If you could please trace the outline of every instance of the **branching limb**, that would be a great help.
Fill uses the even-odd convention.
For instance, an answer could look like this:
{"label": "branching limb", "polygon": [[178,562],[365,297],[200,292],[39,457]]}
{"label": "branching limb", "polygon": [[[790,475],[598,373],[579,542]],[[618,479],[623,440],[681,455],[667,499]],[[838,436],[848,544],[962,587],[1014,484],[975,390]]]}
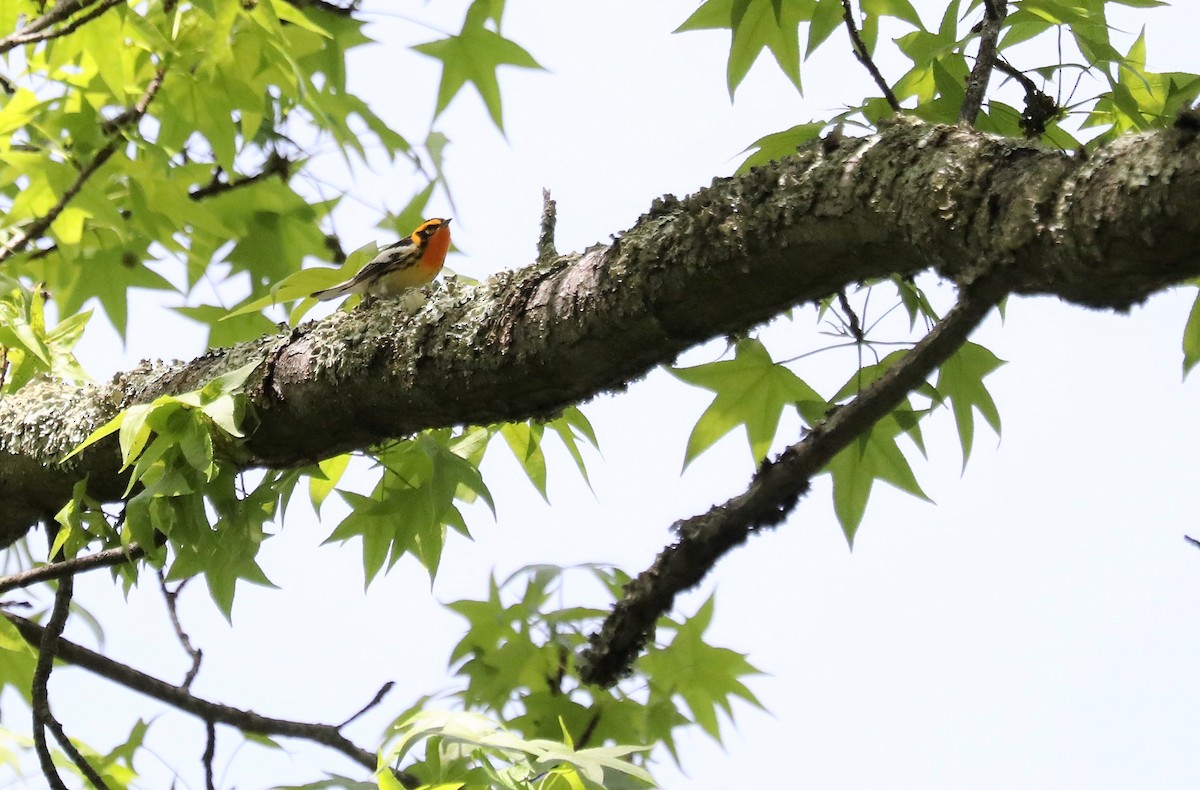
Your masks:
{"label": "branching limb", "polygon": [[871,57],[861,36],[854,18],[850,0],[842,0],[844,22],[851,39],[854,54],[861,64],[866,68],[881,91],[885,99],[894,112],[901,112],[902,108],[897,98]]}
{"label": "branching limb", "polygon": [[914,346],[913,350],[848,404],[834,411],[804,438],[758,470],[745,492],[703,514],[674,524],[679,539],[657,556],[654,565],[631,582],[598,633],[592,635],[580,661],[580,675],[586,683],[609,686],[626,674],[641,648],[652,635],[658,618],[669,611],[677,594],[698,584],[721,557],[759,530],[776,526],[791,513],[799,499],[808,492],[811,479],[855,439],[890,412],[914,389],[960,348],[970,334],[1007,292],[1007,287],[996,278],[985,277],[963,289],[958,303],[939,325]]}
{"label": "branching limb", "polygon": [[18,46],[53,39],[70,33],[117,5],[122,4],[126,0],[103,0],[99,6],[62,27],[51,29],[54,25],[65,20],[75,13],[96,4],[97,0],[60,0],[50,11],[11,34],[0,40],[0,53],[6,52]]}
{"label": "branching limb", "polygon": [[65,578],[96,569],[110,567],[136,561],[145,555],[144,549],[134,542],[126,548],[117,548],[106,550],[90,555],[52,563],[8,576],[0,577],[0,594],[50,580]]}
{"label": "branching limb", "polygon": [[273,176],[277,176],[285,180],[289,178],[293,162],[277,152],[271,151],[259,172],[246,176],[234,178],[224,181],[220,181],[220,173],[215,173],[212,181],[203,187],[199,187],[189,192],[189,197],[193,200],[200,200],[248,186],[259,181]]}
{"label": "branching limb", "polygon": [[[202,699],[181,688],[127,666],[67,640],[58,639],[56,657],[118,684],[215,724],[225,724],[246,732],[303,739],[328,747],[371,771],[376,769],[376,754],[356,745],[340,733],[340,726],[299,722],[262,716],[256,713]],[[40,644],[47,629],[29,620],[7,612],[1,612],[18,630],[24,639],[32,644]],[[403,784],[414,786],[419,783],[410,775],[400,772],[396,775]]]}
{"label": "branching limb", "polygon": [[985,13],[980,32],[980,43],[975,64],[967,79],[966,91],[959,117],[959,123],[973,127],[979,115],[989,82],[991,73],[997,61],[997,44],[1002,25],[1007,14],[1007,0],[984,0]]}
{"label": "branching limb", "polygon": [[[115,135],[108,143],[98,151],[88,164],[82,168],[74,183],[66,190],[55,205],[44,215],[33,222],[9,241],[0,246],[0,262],[25,249],[30,242],[42,236],[86,183],[112,156],[125,141],[123,137]],[[165,74],[165,70],[159,69],[151,81],[143,95],[134,106],[132,115],[121,121],[118,125],[134,123],[141,118],[161,86]]]}
{"label": "branching limb", "polygon": [[45,730],[50,729],[59,745],[93,786],[105,790],[109,787],[68,738],[62,726],[53,715],[49,705],[48,684],[54,661],[61,645],[68,644],[60,639],[68,618],[73,589],[73,577],[67,576],[60,581],[50,619],[37,641],[39,652],[32,683],[32,706],[34,742],[43,774],[54,790],[67,790],[54,764],[45,736]]}

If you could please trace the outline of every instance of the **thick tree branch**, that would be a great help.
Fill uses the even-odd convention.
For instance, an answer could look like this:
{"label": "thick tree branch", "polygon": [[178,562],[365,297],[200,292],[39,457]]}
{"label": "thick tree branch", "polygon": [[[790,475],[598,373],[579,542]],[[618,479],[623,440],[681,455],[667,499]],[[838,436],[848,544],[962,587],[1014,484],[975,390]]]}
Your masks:
{"label": "thick tree branch", "polygon": [[[298,722],[267,717],[248,711],[202,699],[183,689],[129,667],[67,640],[58,639],[55,657],[137,692],[191,714],[203,720],[231,726],[246,732],[303,739],[325,746],[338,752],[371,771],[376,770],[376,757],[373,752],[360,748],[341,734],[339,726]],[[0,612],[0,616],[7,618],[30,644],[39,645],[48,629],[22,617],[6,612]],[[407,784],[413,778],[402,772],[398,777]]]}
{"label": "thick tree branch", "polygon": [[[112,139],[94,155],[92,159],[81,169],[76,179],[47,213],[35,220],[14,237],[0,246],[0,263],[23,250],[31,242],[41,237],[50,227],[70,202],[82,189],[86,183],[112,156],[127,141],[114,129]],[[137,122],[145,113],[150,103],[161,87],[165,72],[161,68],[155,74],[144,93],[125,118],[110,122],[115,128]]]}
{"label": "thick tree branch", "polygon": [[998,277],[988,275],[964,289],[955,308],[901,360],[851,402],[839,408],[807,434],[805,438],[759,469],[745,492],[703,514],[674,524],[679,540],[659,554],[654,564],[627,585],[624,599],[618,602],[598,633],[592,635],[580,661],[580,676],[585,682],[608,686],[627,673],[641,648],[653,634],[657,620],[672,608],[676,595],[698,584],[721,557],[759,530],[776,526],[791,513],[799,499],[808,492],[811,479],[838,454],[883,418],[955,352],[1009,290]]}
{"label": "thick tree branch", "polygon": [[983,104],[992,71],[996,62],[998,38],[1007,14],[1007,0],[984,0],[985,12],[980,28],[980,42],[975,64],[967,79],[965,96],[959,115],[959,122],[966,125],[974,125]]}
{"label": "thick tree branch", "polygon": [[664,197],[615,243],[495,276],[476,288],[445,282],[416,313],[387,300],[183,363],[144,365],[101,386],[36,382],[0,402],[0,547],[23,534],[33,522],[56,512],[86,474],[91,495],[106,501],[120,496],[125,485],[116,438],[99,443],[64,465],[57,461],[122,408],[163,395],[194,389],[221,373],[259,360],[248,394],[249,435],[232,460],[242,466],[296,466],[427,428],[547,416],[604,391],[619,389],[698,342],[752,327],[791,307],[830,296],[854,282],[930,269],[959,284],[969,284],[983,267],[1003,268],[1014,293],[1049,293],[1085,305],[1122,309],[1173,283],[1200,276],[1200,141],[1185,129],[1125,137],[1083,161],[1027,143],[900,117],[875,135],[826,149],[817,144],[794,157],[727,179],[684,199]]}

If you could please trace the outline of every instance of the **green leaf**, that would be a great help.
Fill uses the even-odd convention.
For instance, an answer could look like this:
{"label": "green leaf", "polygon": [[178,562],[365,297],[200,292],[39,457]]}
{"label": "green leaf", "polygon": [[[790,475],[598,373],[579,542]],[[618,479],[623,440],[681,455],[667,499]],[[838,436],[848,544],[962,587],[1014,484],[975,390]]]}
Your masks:
{"label": "green leaf", "polygon": [[535,423],[506,423],[500,427],[500,432],[530,481],[548,503],[546,461],[541,446],[543,427]]}
{"label": "green leaf", "polygon": [[171,309],[209,328],[206,346],[210,348],[228,347],[240,342],[254,339],[277,331],[277,325],[257,310],[240,312],[235,316],[224,308],[212,305],[201,305],[197,306],[177,307]]}
{"label": "green leaf", "polygon": [[983,346],[967,342],[941,367],[935,388],[939,394],[950,402],[958,431],[963,454],[964,470],[972,448],[974,429],[974,411],[978,410],[998,436],[1000,432],[1000,417],[994,401],[982,382],[984,378],[1005,363]]}
{"label": "green leaf", "polygon": [[702,637],[711,621],[715,600],[710,596],[695,615],[680,625],[668,648],[653,648],[637,661],[637,669],[645,674],[650,684],[652,698],[661,695],[681,697],[704,732],[717,741],[721,741],[717,709],[722,710],[727,717],[732,715],[731,700],[738,698],[758,708],[763,706],[740,678],[762,673],[748,662],[745,655],[728,649],[711,646]]}
{"label": "green leaf", "polygon": [[781,70],[800,92],[801,87],[798,29],[801,22],[811,17],[814,0],[708,0],[674,32],[727,28],[731,30],[731,44],[727,67],[727,85],[731,99],[754,63],[764,49],[769,49]]}
{"label": "green leaf", "polygon": [[330,493],[334,490],[345,471],[352,457],[351,453],[345,453],[319,462],[317,466],[320,476],[313,474],[309,476],[309,494],[314,510],[319,514],[321,506]]}
{"label": "green leaf", "polygon": [[333,38],[330,32],[315,23],[299,8],[284,0],[277,2],[273,0],[268,0],[272,10],[280,20],[297,26],[303,29],[317,34],[325,38]]}
{"label": "green leaf", "polygon": [[281,303],[299,299],[306,300],[308,308],[315,305],[317,301],[310,298],[312,293],[335,285],[347,279],[378,254],[378,247],[375,242],[371,242],[351,253],[344,264],[337,268],[327,268],[319,267],[303,269],[288,276],[274,285],[267,296],[251,300],[230,312],[221,320],[227,320],[248,314],[253,314]]}
{"label": "green leaf", "polygon": [[497,67],[508,65],[531,69],[542,68],[527,51],[512,41],[485,27],[486,15],[469,13],[459,34],[412,47],[418,52],[441,61],[443,70],[436,103],[435,118],[441,114],[466,83],[473,84],[483,100],[495,125],[503,132],[503,124],[500,92],[496,74]]}
{"label": "green leaf", "polygon": [[[20,634],[15,625],[0,614],[0,651],[14,652],[30,656],[34,654],[33,650]],[[1,688],[4,683],[0,683]]]}
{"label": "green leaf", "polygon": [[860,5],[864,14],[871,17],[891,16],[905,21],[919,29],[923,29],[920,16],[909,0],[861,0]]}
{"label": "green leaf", "polygon": [[904,491],[926,501],[931,501],[921,489],[906,458],[897,443],[897,437],[907,429],[893,413],[877,422],[868,434],[861,436],[837,455],[824,469],[832,475],[835,512],[848,542],[852,546],[875,480],[883,480]]}
{"label": "green leaf", "polygon": [[1183,373],[1185,377],[1195,366],[1200,359],[1200,291],[1198,291],[1196,299],[1191,309],[1185,326],[1182,343],[1184,356],[1183,365]]}
{"label": "green leaf", "polygon": [[819,0],[813,13],[806,44],[806,58],[810,56],[829,38],[832,33],[844,24],[844,8],[841,0]]}
{"label": "green leaf", "polygon": [[773,440],[784,408],[804,402],[823,405],[825,401],[807,384],[787,368],[772,361],[767,351],[758,340],[748,339],[738,342],[735,359],[681,369],[670,369],[671,373],[687,383],[713,391],[717,396],[700,418],[689,436],[683,465],[685,469],[693,460],[736,427],[744,425],[755,464],[764,460]]}
{"label": "green leaf", "polygon": [[567,448],[581,475],[590,487],[590,481],[582,454],[578,445],[577,438],[582,438],[588,441],[594,448],[598,448],[594,430],[584,414],[576,407],[572,406],[565,408],[561,417],[545,423],[545,427],[555,432]]}
{"label": "green leaf", "polygon": [[800,147],[816,139],[827,124],[823,121],[815,121],[791,127],[785,131],[769,134],[755,141],[743,153],[752,151],[745,161],[738,167],[738,173],[744,173],[757,166],[795,155]]}

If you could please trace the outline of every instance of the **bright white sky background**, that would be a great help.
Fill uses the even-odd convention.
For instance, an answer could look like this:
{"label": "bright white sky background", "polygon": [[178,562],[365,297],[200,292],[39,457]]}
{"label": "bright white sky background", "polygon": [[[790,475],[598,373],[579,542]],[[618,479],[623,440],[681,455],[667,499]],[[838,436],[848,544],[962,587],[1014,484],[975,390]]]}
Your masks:
{"label": "bright white sky background", "polygon": [[[742,651],[767,674],[750,682],[770,714],[739,705],[722,752],[700,733],[682,739],[683,775],[664,757],[655,774],[667,788],[1177,788],[1200,784],[1195,748],[1200,731],[1200,554],[1182,535],[1200,535],[1200,382],[1181,382],[1180,336],[1193,292],[1160,295],[1128,316],[1091,312],[1043,298],[1010,301],[1005,325],[993,318],[975,338],[1010,363],[987,380],[1005,422],[999,441],[982,424],[965,474],[948,412],[926,423],[930,461],[912,460],[932,506],[878,485],[852,553],[839,532],[825,478],[782,527],[738,549],[680,609],[690,614],[714,588],[719,596],[710,641]],[[504,578],[523,564],[608,561],[637,574],[671,538],[668,526],[742,490],[753,470],[743,434],[735,433],[679,475],[686,438],[709,398],[657,372],[625,393],[586,405],[604,455],[589,455],[594,497],[552,441],[548,508],[498,444],[483,468],[500,513],[468,512],[475,543],[452,537],[431,597],[426,573],[408,558],[363,594],[359,544],[317,549],[345,511],[331,498],[320,524],[299,497],[282,534],[265,544],[260,562],[282,592],[240,585],[231,630],[200,588],[184,596],[180,614],[206,659],[193,691],[267,715],[336,723],[356,711],[387,679],[400,681],[386,708],[353,726],[350,737],[370,749],[388,719],[419,696],[452,687],[444,665],[463,622],[434,603],[485,595],[488,573]],[[532,261],[544,185],[559,202],[558,249],[579,250],[627,227],[662,193],[686,194],[735,169],[742,149],[764,134],[829,114],[872,89],[844,45],[803,65],[804,98],[763,58],[730,104],[724,84],[727,33],[670,34],[696,6],[693,0],[576,3],[511,0],[504,33],[526,47],[549,71],[502,70],[507,140],[498,133],[469,88],[437,124],[453,141],[447,153],[455,210],[439,195],[429,214],[455,215],[456,271],[478,278]],[[369,3],[379,44],[351,60],[352,87],[410,140],[423,140],[437,87],[438,64],[404,48],[439,36],[434,29],[458,31],[466,1]],[[103,574],[92,574],[77,590],[107,625],[107,653],[175,683],[187,670],[151,578],[125,602]],[[108,749],[154,706],[77,670],[60,669],[51,681],[52,700],[67,729]],[[202,350],[193,327],[160,306],[134,309],[127,351],[101,326],[86,338],[82,362],[100,378],[143,357],[188,358]],[[229,761],[238,738],[226,733],[218,744],[223,787],[251,788],[316,779],[319,765],[356,776],[360,770],[329,751],[298,748],[289,756],[248,745]],[[1114,16],[1124,51],[1145,21],[1153,71],[1200,70],[1194,49],[1200,6],[1181,0],[1172,8]],[[201,787],[202,724],[170,711],[151,727],[151,748],[189,771],[187,787]],[[406,170],[345,175],[331,156],[327,180],[375,205],[400,209],[412,193]],[[852,351],[812,357],[798,372],[828,393],[849,375]],[[376,238],[372,208],[350,202],[336,226],[349,249]],[[819,347],[811,308],[774,334]],[[914,0],[929,25],[936,25],[943,0]],[[147,788],[170,782],[152,760],[143,760]],[[688,355],[687,362],[714,360],[723,347],[717,344]],[[1050,49],[1016,65],[1026,68],[1056,61]],[[38,774],[0,786],[42,787]],[[880,65],[894,79],[902,65],[885,57]],[[68,636],[95,644],[77,623]],[[933,287],[943,306],[951,290]],[[592,592],[582,574],[573,589]],[[794,442],[794,422],[780,436]]]}

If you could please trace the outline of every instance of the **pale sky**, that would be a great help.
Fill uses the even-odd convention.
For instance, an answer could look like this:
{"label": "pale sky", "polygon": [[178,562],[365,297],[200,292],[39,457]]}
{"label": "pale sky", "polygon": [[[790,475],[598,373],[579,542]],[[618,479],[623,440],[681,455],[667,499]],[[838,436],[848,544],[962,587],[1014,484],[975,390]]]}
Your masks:
{"label": "pale sky", "polygon": [[[1162,295],[1125,316],[1089,311],[1044,298],[1011,300],[1004,325],[994,316],[975,338],[1009,363],[987,380],[1004,419],[1000,440],[981,425],[965,473],[949,413],[939,413],[924,424],[929,461],[909,455],[932,506],[878,485],[851,553],[833,516],[828,481],[822,478],[783,526],[735,551],[677,611],[689,615],[714,588],[718,606],[709,641],[744,652],[766,675],[748,681],[769,714],[738,704],[722,750],[700,733],[681,738],[682,775],[664,753],[652,772],[667,788],[1059,788],[1196,787],[1200,774],[1194,751],[1200,728],[1199,552],[1182,535],[1200,535],[1198,381],[1181,382],[1180,336],[1195,289]],[[195,692],[267,715],[336,723],[356,711],[387,680],[399,681],[386,705],[347,733],[370,749],[387,721],[419,697],[456,687],[444,668],[462,622],[434,602],[484,596],[489,572],[502,579],[526,563],[611,562],[636,575],[671,538],[668,526],[742,490],[753,470],[742,434],[733,434],[680,475],[684,444],[709,398],[658,371],[623,394],[587,404],[604,455],[589,454],[593,496],[559,447],[550,449],[550,507],[546,507],[499,444],[483,467],[499,513],[468,512],[474,543],[452,537],[431,595],[426,573],[408,558],[363,594],[359,543],[319,547],[345,511],[332,499],[319,523],[298,496],[281,535],[266,543],[259,561],[282,592],[239,586],[231,630],[198,586],[182,603],[183,622],[206,655]],[[866,73],[843,50],[805,63],[802,98],[766,59],[760,60],[731,105],[724,82],[727,33],[670,34],[696,6],[683,0],[577,3],[511,0],[504,29],[549,71],[502,70],[507,139],[499,135],[469,88],[437,123],[453,142],[446,155],[455,209],[439,194],[429,214],[455,215],[456,271],[479,278],[532,261],[544,186],[559,200],[558,249],[579,250],[626,228],[662,193],[686,194],[737,168],[739,151],[764,134],[827,115],[871,89]],[[439,67],[402,47],[438,36],[413,20],[456,31],[467,2],[374,4],[378,45],[351,61],[352,87],[411,140],[422,140],[434,102]],[[152,577],[125,602],[100,572],[79,583],[77,594],[106,624],[108,654],[167,680],[181,680],[188,664],[172,638]],[[67,730],[108,749],[155,707],[74,669],[52,679],[52,698]],[[130,349],[115,358],[113,337],[100,328],[86,339],[82,362],[100,378],[143,357],[191,357],[201,350],[190,326],[145,303],[132,317]],[[248,745],[230,761],[238,737],[223,735],[216,764],[228,768],[222,785],[245,789],[317,779],[319,767],[357,776],[359,769],[330,752],[287,744],[291,757]],[[1177,8],[1125,13],[1113,23],[1133,34],[1145,23],[1153,71],[1200,70],[1190,38],[1200,26],[1200,6],[1181,0]],[[172,711],[151,726],[149,744],[199,788],[203,725]],[[399,209],[412,193],[404,172],[340,174],[330,165],[328,180],[376,205]],[[853,354],[832,351],[796,368],[827,394],[852,373]],[[374,214],[347,202],[336,228],[350,249],[374,239]],[[769,335],[781,344],[821,345],[811,308]],[[145,787],[166,786],[160,767],[144,759]],[[914,0],[930,25],[943,0]],[[715,359],[721,344],[689,354],[688,362]],[[781,429],[781,446],[796,440],[794,420]],[[1021,66],[1043,65],[1057,57],[1050,49]],[[934,285],[930,290],[945,306],[952,289]],[[68,636],[94,644],[78,622]],[[43,787],[36,774],[15,786]]]}

